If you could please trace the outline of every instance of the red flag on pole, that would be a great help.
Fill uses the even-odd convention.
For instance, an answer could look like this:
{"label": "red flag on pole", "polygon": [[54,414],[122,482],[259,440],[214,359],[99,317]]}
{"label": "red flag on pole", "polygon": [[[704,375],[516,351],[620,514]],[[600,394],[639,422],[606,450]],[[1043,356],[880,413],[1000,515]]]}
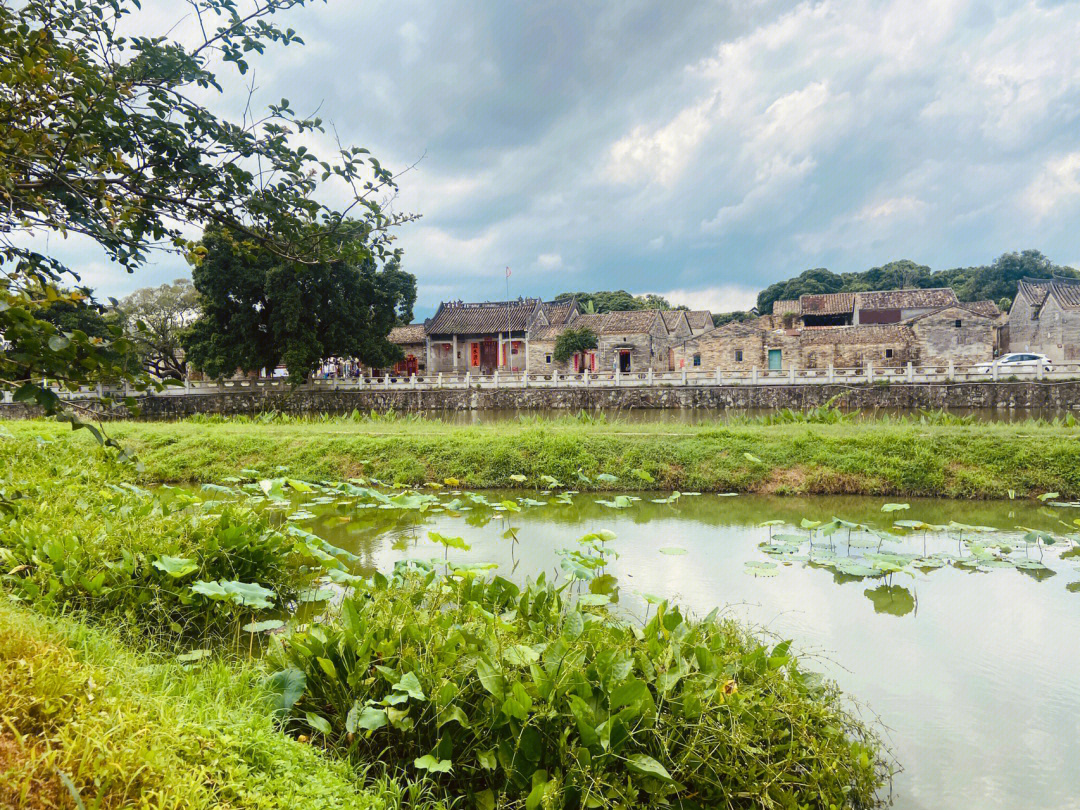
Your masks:
{"label": "red flag on pole", "polygon": [[506,268],[506,276],[508,279],[511,275],[511,270],[508,265]]}

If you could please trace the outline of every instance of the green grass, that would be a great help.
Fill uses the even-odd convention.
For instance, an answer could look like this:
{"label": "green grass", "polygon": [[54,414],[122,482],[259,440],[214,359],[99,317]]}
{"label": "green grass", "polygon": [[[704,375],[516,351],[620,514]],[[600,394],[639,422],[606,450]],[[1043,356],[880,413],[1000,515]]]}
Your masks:
{"label": "green grass", "polygon": [[[371,476],[390,482],[417,484],[453,477],[472,488],[515,486],[510,475],[525,475],[527,488],[543,486],[540,476],[548,473],[574,489],[639,489],[807,494],[870,494],[912,497],[999,498],[1057,491],[1064,497],[1080,497],[1080,428],[1042,422],[1012,424],[933,420],[926,424],[894,419],[844,421],[830,424],[778,423],[750,420],[700,425],[592,423],[576,419],[510,421],[458,428],[436,420],[410,419],[352,421],[348,419],[259,423],[227,419],[210,423],[113,423],[109,431],[137,452],[146,469],[139,477],[144,482],[214,482],[245,467],[269,473],[286,466],[290,475],[313,479]],[[67,426],[37,421],[5,423],[14,435],[83,442],[89,453],[90,437],[68,438]],[[595,482],[597,472],[617,475],[615,483]],[[645,470],[654,480],[645,484],[633,471]]]}
{"label": "green grass", "polygon": [[365,808],[432,807],[419,788],[402,788],[388,780],[366,780],[360,772],[277,730],[266,709],[261,675],[256,666],[216,661],[189,670],[150,655],[129,651],[108,630],[92,629],[70,618],[45,618],[11,602],[0,602],[0,799],[0,807],[73,808],[76,794],[85,808],[306,808]]}

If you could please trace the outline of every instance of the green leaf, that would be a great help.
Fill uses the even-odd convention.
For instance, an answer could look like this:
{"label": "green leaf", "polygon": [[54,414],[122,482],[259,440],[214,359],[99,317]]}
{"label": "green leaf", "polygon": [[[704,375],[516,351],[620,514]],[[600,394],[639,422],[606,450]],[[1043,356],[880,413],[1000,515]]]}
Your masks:
{"label": "green leaf", "polygon": [[497,767],[497,762],[495,754],[491,749],[486,751],[477,751],[477,760],[481,768],[488,771],[494,771]]}
{"label": "green leaf", "polygon": [[670,783],[674,781],[664,766],[653,758],[647,755],[638,753],[632,755],[627,758],[627,768],[632,772]]}
{"label": "green leaf", "polygon": [[419,701],[423,701],[427,699],[423,691],[420,683],[414,672],[409,672],[403,676],[394,686],[394,691],[407,694],[412,698]]}
{"label": "green leaf", "polygon": [[886,503],[881,507],[881,511],[885,513],[909,509],[910,505],[906,503]]}
{"label": "green leaf", "polygon": [[198,661],[208,657],[212,654],[210,650],[206,649],[198,649],[177,656],[178,661],[186,663]]}
{"label": "green leaf", "polygon": [[331,734],[332,728],[328,720],[308,710],[305,714],[308,724],[315,730],[327,736]]}
{"label": "green leaf", "polygon": [[51,350],[55,352],[63,351],[65,349],[70,345],[70,340],[65,336],[59,334],[51,336],[48,340],[48,345]]}
{"label": "green leaf", "polygon": [[414,765],[417,769],[435,773],[450,773],[452,766],[451,760],[441,760],[430,754],[428,754],[414,760]]}
{"label": "green leaf", "polygon": [[582,633],[584,629],[584,620],[580,611],[576,610],[572,610],[566,614],[562,631],[565,637],[572,640],[578,638]]}
{"label": "green leaf", "polygon": [[684,555],[687,553],[686,549],[681,547],[663,547],[658,550],[662,554],[675,556]]}
{"label": "green leaf", "polygon": [[286,716],[303,694],[306,688],[306,675],[298,669],[290,667],[272,674],[263,682],[263,686],[272,698],[272,713],[280,719]]}
{"label": "green leaf", "polygon": [[387,714],[385,710],[370,706],[363,706],[357,701],[350,710],[346,719],[346,732],[355,733],[358,729],[368,731],[374,731],[387,725]]}
{"label": "green leaf", "polygon": [[166,556],[163,555],[152,563],[153,567],[166,573],[173,578],[181,578],[195,572],[199,567],[197,563],[193,560],[185,558]]}
{"label": "green leaf", "polygon": [[505,698],[506,685],[504,676],[487,657],[480,657],[477,663],[477,674],[484,689],[501,703]]}
{"label": "green leaf", "polygon": [[285,626],[285,621],[273,619],[263,620],[264,621],[252,622],[244,625],[241,629],[250,633],[259,633],[279,629]]}
{"label": "green leaf", "polygon": [[758,464],[765,464],[762,460],[756,456],[748,452],[744,452],[744,458],[753,463]]}

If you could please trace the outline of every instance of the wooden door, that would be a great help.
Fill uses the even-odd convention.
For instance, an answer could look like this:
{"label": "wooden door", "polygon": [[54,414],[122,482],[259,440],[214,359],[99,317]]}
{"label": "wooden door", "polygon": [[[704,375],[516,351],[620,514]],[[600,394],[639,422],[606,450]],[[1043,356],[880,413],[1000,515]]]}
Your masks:
{"label": "wooden door", "polygon": [[492,374],[496,368],[498,363],[498,348],[494,339],[488,338],[483,341],[480,345],[480,359],[481,373],[486,374]]}

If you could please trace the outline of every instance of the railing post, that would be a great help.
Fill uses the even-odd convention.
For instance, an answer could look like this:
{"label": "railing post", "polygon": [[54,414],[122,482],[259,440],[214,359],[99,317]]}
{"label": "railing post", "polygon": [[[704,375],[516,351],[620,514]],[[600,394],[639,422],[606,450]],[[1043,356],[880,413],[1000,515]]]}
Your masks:
{"label": "railing post", "polygon": [[995,383],[999,380],[999,365],[996,363],[992,363],[991,367],[992,373],[992,378]]}
{"label": "railing post", "polygon": [[388,389],[389,389],[390,385],[390,377],[389,373],[384,373],[384,387]]}
{"label": "railing post", "polygon": [[718,386],[722,384],[722,369],[718,366],[715,372],[715,381]]}
{"label": "railing post", "polygon": [[416,374],[410,374],[410,388],[415,389],[417,386]]}
{"label": "railing post", "polygon": [[523,372],[523,388],[527,389],[528,387],[529,380],[528,379],[528,372]]}
{"label": "railing post", "polygon": [[553,369],[552,380],[553,386],[556,387],[558,386],[559,377],[559,373],[557,368]]}
{"label": "railing post", "polygon": [[443,373],[439,372],[437,376],[437,386],[440,390],[443,386]]}
{"label": "railing post", "polygon": [[1041,382],[1044,378],[1044,367],[1041,361],[1038,361],[1036,368],[1036,379]]}
{"label": "railing post", "polygon": [[794,385],[796,380],[796,367],[794,363],[789,366],[789,384]]}
{"label": "railing post", "polygon": [[951,358],[948,362],[947,374],[950,381],[954,378],[955,371],[954,362]]}
{"label": "railing post", "polygon": [[493,387],[498,390],[499,384],[499,372],[497,368],[494,370],[493,379],[494,384]]}
{"label": "railing post", "polygon": [[464,379],[465,388],[468,389],[471,387],[471,371],[466,371]]}
{"label": "railing post", "polygon": [[914,369],[913,362],[909,360],[907,363],[907,379],[909,383],[914,382]]}
{"label": "railing post", "polygon": [[587,367],[584,371],[584,385],[587,387],[589,383],[589,373]]}
{"label": "railing post", "polygon": [[866,371],[867,383],[872,384],[874,375],[874,365],[872,361],[867,361],[865,368]]}
{"label": "railing post", "polygon": [[752,373],[751,378],[753,386],[758,384],[758,369],[755,364],[752,369]]}
{"label": "railing post", "polygon": [[647,372],[647,382],[649,386],[652,386],[654,382],[654,369],[650,366]]}
{"label": "railing post", "polygon": [[687,369],[684,367],[681,372],[681,384],[686,387],[687,384]]}
{"label": "railing post", "polygon": [[831,362],[828,367],[827,377],[828,383],[832,384],[835,380],[835,371],[834,367]]}

